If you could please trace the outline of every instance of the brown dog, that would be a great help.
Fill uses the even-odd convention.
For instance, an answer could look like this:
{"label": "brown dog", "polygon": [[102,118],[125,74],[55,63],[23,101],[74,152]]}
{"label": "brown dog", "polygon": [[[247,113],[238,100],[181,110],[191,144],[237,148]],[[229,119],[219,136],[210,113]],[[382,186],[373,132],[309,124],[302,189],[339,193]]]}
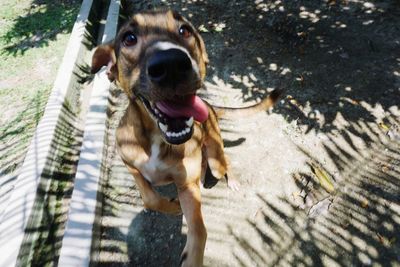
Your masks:
{"label": "brown dog", "polygon": [[[107,74],[110,80],[115,80],[118,86],[122,88],[130,99],[130,103],[117,131],[117,146],[120,156],[135,179],[146,208],[172,214],[179,214],[183,211],[188,227],[187,243],[183,251],[181,261],[183,266],[202,266],[207,233],[202,217],[201,206],[200,181],[204,175],[208,163],[213,176],[219,179],[225,176],[228,170],[228,161],[225,155],[215,110],[196,95],[196,91],[203,85],[208,58],[202,38],[188,21],[177,13],[172,11],[153,11],[136,14],[121,28],[113,43],[100,46],[95,51],[92,61],[92,73],[97,72],[103,66],[107,66]],[[171,201],[159,195],[151,186],[166,184],[173,182],[177,186],[179,200]],[[239,111],[242,115],[270,107],[275,102],[277,95],[264,100],[259,104],[250,108],[235,110],[217,110],[222,113],[227,112],[231,114]],[[230,179],[228,184],[235,189],[235,183]]]}

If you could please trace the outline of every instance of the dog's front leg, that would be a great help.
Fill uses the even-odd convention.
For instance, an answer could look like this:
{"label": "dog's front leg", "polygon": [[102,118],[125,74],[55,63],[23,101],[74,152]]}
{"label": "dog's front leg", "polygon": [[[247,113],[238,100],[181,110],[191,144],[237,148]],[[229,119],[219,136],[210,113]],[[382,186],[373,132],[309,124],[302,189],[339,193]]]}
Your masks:
{"label": "dog's front leg", "polygon": [[206,134],[205,137],[205,150],[202,157],[206,157],[208,164],[213,176],[217,179],[220,179],[224,177],[227,179],[228,187],[231,189],[236,191],[239,190],[239,182],[236,180],[231,172],[230,165],[230,161],[227,155],[225,155],[223,141],[221,135],[220,130],[215,112],[210,108],[209,117],[203,125]]}
{"label": "dog's front leg", "polygon": [[178,186],[178,194],[184,216],[185,216],[188,227],[187,241],[181,257],[181,266],[188,266],[193,267],[202,266],[205,246],[206,242],[207,234],[202,215],[201,208],[201,196],[199,182],[198,178],[197,181],[183,186]]}
{"label": "dog's front leg", "polygon": [[175,215],[179,215],[182,213],[179,201],[175,200],[169,200],[166,198],[161,196],[155,191],[151,185],[136,168],[131,167],[130,165],[126,164],[129,171],[135,179],[136,184],[140,192],[144,205],[144,207],[153,210],[166,213]]}

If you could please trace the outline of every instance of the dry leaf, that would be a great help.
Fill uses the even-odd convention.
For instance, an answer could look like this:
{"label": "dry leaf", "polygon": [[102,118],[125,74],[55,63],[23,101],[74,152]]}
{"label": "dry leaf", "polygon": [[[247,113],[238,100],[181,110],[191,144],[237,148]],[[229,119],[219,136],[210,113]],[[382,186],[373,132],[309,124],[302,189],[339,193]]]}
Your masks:
{"label": "dry leaf", "polygon": [[376,234],[377,236],[379,241],[381,244],[385,244],[385,239],[381,234],[377,233]]}
{"label": "dry leaf", "polygon": [[305,84],[305,81],[304,76],[300,74],[296,79],[296,81],[300,82],[300,84],[303,88]]}
{"label": "dry leaf", "polygon": [[297,181],[301,182],[303,177],[298,173],[294,173],[293,176],[293,178]]}
{"label": "dry leaf", "polygon": [[292,104],[298,106],[299,105],[297,100],[295,99],[291,99],[290,102]]}
{"label": "dry leaf", "polygon": [[322,169],[317,166],[315,166],[311,165],[312,170],[316,177],[317,177],[320,184],[328,193],[333,193],[335,190],[333,183],[329,175]]}
{"label": "dry leaf", "polygon": [[335,228],[331,227],[329,229],[332,233],[337,234],[337,230]]}
{"label": "dry leaf", "polygon": [[295,191],[297,192],[293,192],[292,195],[294,197],[300,196],[301,192],[299,191]]}
{"label": "dry leaf", "polygon": [[226,26],[226,24],[224,23],[220,23],[212,25],[214,26],[214,29],[212,29],[216,32],[222,32],[223,30]]}
{"label": "dry leaf", "polygon": [[223,30],[223,28],[217,26],[217,27],[214,28],[214,31],[217,32],[222,32]]}
{"label": "dry leaf", "polygon": [[309,211],[308,214],[309,217],[312,218],[319,216],[325,216],[328,214],[330,205],[332,204],[332,199],[328,198],[325,198],[312,206]]}
{"label": "dry leaf", "polygon": [[292,193],[292,197],[295,199],[297,197],[301,197],[301,191],[297,191]]}
{"label": "dry leaf", "polygon": [[355,105],[360,105],[359,101],[358,100],[350,99],[352,104]]}
{"label": "dry leaf", "polygon": [[361,206],[361,207],[366,208],[368,207],[369,203],[370,202],[366,199],[364,199],[363,201],[362,199]]}
{"label": "dry leaf", "polygon": [[305,32],[297,32],[297,36],[299,37],[303,37],[303,38],[307,37],[307,33]]}
{"label": "dry leaf", "polygon": [[381,122],[377,125],[379,125],[379,127],[386,131],[389,131],[390,130],[390,126],[389,126],[382,122]]}
{"label": "dry leaf", "polygon": [[198,27],[199,32],[206,33],[210,32],[209,31],[203,24]]}
{"label": "dry leaf", "polygon": [[391,239],[385,237],[379,233],[376,233],[377,236],[380,243],[387,246],[391,246],[392,244],[396,242],[396,237],[389,238]]}
{"label": "dry leaf", "polygon": [[387,165],[383,165],[381,169],[383,171],[381,172],[387,173],[391,170],[390,169]]}
{"label": "dry leaf", "polygon": [[349,227],[350,223],[351,222],[344,222],[346,223],[342,223],[340,224],[343,229],[345,229]]}
{"label": "dry leaf", "polygon": [[400,129],[398,125],[392,125],[389,130],[388,130],[386,134],[388,135],[391,140],[400,141]]}
{"label": "dry leaf", "polygon": [[262,218],[262,208],[258,208],[254,214],[253,215],[253,219],[256,220],[260,218]]}
{"label": "dry leaf", "polygon": [[336,5],[336,0],[329,0],[328,2],[328,6],[329,5],[331,6]]}
{"label": "dry leaf", "polygon": [[293,105],[300,109],[302,109],[302,107],[300,103],[290,95],[286,97],[288,98],[286,99],[290,100],[288,102]]}

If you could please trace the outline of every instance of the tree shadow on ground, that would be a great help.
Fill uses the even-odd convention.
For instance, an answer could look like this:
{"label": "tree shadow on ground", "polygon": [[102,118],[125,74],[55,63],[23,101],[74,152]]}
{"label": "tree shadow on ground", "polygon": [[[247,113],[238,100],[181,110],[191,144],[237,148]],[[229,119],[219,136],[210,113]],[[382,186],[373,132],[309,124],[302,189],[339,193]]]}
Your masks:
{"label": "tree shadow on ground", "polygon": [[[377,1],[373,3],[366,1],[258,1],[250,3],[243,1],[189,1],[162,2],[126,1],[126,8],[134,12],[162,6],[178,10],[191,20],[198,28],[202,24],[202,35],[205,41],[211,62],[207,80],[209,87],[216,87],[209,92],[221,91],[229,95],[216,94],[212,102],[236,104],[262,99],[269,90],[282,86],[287,90],[287,96],[274,110],[290,121],[295,121],[307,127],[307,132],[313,129],[326,132],[336,129],[335,120],[339,116],[350,122],[370,122],[378,119],[371,109],[380,108],[386,111],[400,102],[399,86],[400,82],[400,59],[395,52],[400,46],[400,7],[397,1]],[[239,98],[234,102],[229,94]]]}
{"label": "tree shadow on ground", "polygon": [[35,47],[47,47],[49,42],[56,39],[58,33],[66,33],[70,32],[75,21],[78,7],[77,2],[82,2],[79,0],[60,0],[56,1],[46,0],[33,0],[27,12],[24,16],[20,16],[14,19],[13,27],[2,36],[3,42],[6,44],[1,53],[15,56],[22,55],[28,50]]}
{"label": "tree shadow on ground", "polygon": [[[364,123],[360,123],[350,132],[346,132],[351,139],[342,136],[341,140],[331,138],[324,143],[325,149],[336,164],[340,172],[336,174],[323,170],[334,185],[334,190],[329,193],[322,186],[316,174],[311,171],[307,173],[294,173],[293,176],[298,186],[299,191],[294,193],[292,198],[281,198],[280,202],[285,209],[261,195],[258,196],[264,204],[256,218],[249,218],[248,223],[254,231],[258,232],[263,242],[262,251],[249,246],[245,238],[233,232],[241,250],[258,266],[281,266],[302,264],[306,266],[324,266],[341,265],[367,266],[371,265],[394,266],[399,262],[400,243],[398,239],[400,226],[398,214],[400,199],[399,193],[400,187],[400,142],[389,138],[386,131]],[[321,166],[320,162],[305,149],[301,149],[309,158],[311,164]],[[361,139],[365,148],[359,150],[351,144],[356,137]],[[387,119],[393,124],[400,122],[392,117]],[[240,256],[235,256],[240,263]],[[255,254],[263,256],[255,257]]]}

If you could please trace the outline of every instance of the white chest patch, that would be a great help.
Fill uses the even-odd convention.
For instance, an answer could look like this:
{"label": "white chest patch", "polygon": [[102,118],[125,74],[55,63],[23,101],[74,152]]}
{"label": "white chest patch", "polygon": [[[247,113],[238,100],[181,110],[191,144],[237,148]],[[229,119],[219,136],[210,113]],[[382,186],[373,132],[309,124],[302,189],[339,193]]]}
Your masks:
{"label": "white chest patch", "polygon": [[168,167],[165,163],[161,161],[159,157],[160,153],[161,138],[155,138],[152,143],[151,148],[150,156],[147,161],[143,162],[140,167],[140,170],[143,176],[150,182],[154,184],[157,184],[161,182],[165,179],[164,175],[162,175]]}
{"label": "white chest patch", "polygon": [[146,165],[146,168],[150,170],[149,171],[153,170],[154,171],[160,165],[161,161],[159,160],[160,148],[160,143],[156,142],[154,142],[151,147],[151,154],[149,159]]}

